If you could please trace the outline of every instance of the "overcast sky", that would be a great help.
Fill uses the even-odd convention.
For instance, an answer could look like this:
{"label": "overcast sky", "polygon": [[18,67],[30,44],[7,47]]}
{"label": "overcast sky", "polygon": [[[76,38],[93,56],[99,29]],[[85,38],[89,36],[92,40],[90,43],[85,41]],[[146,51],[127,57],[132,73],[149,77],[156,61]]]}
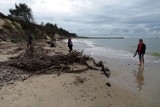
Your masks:
{"label": "overcast sky", "polygon": [[53,23],[54,25],[55,23],[60,27],[62,27],[81,36],[159,36],[160,34],[160,0],[1,0],[0,5],[0,12],[1,12],[5,14],[9,14],[8,10],[11,8],[14,8],[15,3],[25,3],[30,7],[32,8],[33,13],[35,20],[37,23],[41,23],[43,21],[44,23],[49,22]]}

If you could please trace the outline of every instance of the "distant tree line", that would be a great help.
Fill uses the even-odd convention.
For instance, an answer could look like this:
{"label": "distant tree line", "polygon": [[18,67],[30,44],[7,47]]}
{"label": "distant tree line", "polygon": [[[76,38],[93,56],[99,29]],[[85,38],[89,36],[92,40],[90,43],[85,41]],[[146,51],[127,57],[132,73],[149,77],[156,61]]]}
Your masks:
{"label": "distant tree line", "polygon": [[15,9],[9,9],[10,14],[9,17],[11,17],[18,21],[19,22],[20,22],[24,30],[28,31],[37,35],[39,34],[39,36],[43,36],[45,34],[51,36],[55,36],[53,35],[58,34],[63,37],[76,37],[78,36],[74,33],[71,33],[68,31],[62,28],[58,28],[57,24],[55,24],[49,23],[49,22],[44,25],[43,21],[41,24],[36,24],[34,20],[33,14],[32,13],[32,9],[28,7],[25,3],[19,3],[19,5],[15,4]]}

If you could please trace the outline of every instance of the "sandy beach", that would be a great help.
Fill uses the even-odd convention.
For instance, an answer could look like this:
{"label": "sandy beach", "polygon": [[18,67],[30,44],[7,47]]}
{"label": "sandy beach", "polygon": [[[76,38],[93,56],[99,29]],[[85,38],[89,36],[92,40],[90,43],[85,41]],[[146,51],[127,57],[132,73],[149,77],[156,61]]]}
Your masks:
{"label": "sandy beach", "polygon": [[[149,102],[145,96],[141,96],[140,91],[136,91],[127,85],[133,82],[129,81],[130,75],[126,74],[126,79],[121,77],[121,72],[127,71],[138,66],[134,63],[128,62],[127,61],[123,63],[118,64],[117,60],[108,60],[109,63],[105,64],[110,68],[111,72],[111,76],[108,80],[105,76],[100,70],[88,70],[84,72],[76,74],[72,73],[63,73],[58,77],[57,74],[41,75],[36,75],[22,82],[21,81],[17,81],[12,84],[7,85],[3,86],[0,92],[0,107],[57,107],[111,107],[152,107],[152,103]],[[59,41],[56,48],[50,48],[47,44],[43,44],[44,48],[53,50],[53,54],[57,52],[61,52],[68,55],[68,49],[65,43]],[[0,60],[1,62],[12,56],[9,55],[0,54]],[[84,79],[83,83],[79,82],[76,78],[80,78],[79,77]],[[148,70],[153,68],[150,67],[146,68],[144,68]],[[110,82],[111,86],[105,85]],[[120,84],[120,81],[123,82],[124,85]],[[77,65],[80,67],[82,65]]]}
{"label": "sandy beach", "polygon": [[105,0],[101,1],[97,0],[18,0],[1,0],[0,19],[0,107],[160,107],[160,26],[159,22],[160,12],[160,0],[148,1],[150,0]]}

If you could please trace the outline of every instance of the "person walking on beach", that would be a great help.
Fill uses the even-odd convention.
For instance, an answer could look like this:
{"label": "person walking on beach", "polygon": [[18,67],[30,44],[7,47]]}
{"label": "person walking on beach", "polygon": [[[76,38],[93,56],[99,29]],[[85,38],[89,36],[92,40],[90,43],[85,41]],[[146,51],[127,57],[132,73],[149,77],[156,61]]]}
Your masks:
{"label": "person walking on beach", "polygon": [[139,56],[139,58],[140,66],[144,66],[144,56],[146,49],[146,45],[144,44],[142,39],[139,39],[139,43],[136,51],[134,56],[136,56],[137,52]]}
{"label": "person walking on beach", "polygon": [[69,38],[68,41],[69,53],[72,51],[73,44],[71,38]]}
{"label": "person walking on beach", "polygon": [[31,49],[33,38],[31,34],[30,34],[28,38],[28,42],[27,47],[31,47],[29,48]]}

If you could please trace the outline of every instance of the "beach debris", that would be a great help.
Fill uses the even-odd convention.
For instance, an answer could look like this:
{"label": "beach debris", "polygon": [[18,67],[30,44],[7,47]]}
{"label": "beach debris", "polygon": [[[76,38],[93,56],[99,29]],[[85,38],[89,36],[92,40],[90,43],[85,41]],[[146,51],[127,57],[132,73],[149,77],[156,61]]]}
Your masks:
{"label": "beach debris", "polygon": [[99,61],[96,65],[96,66],[101,67],[103,66],[103,61]]}
{"label": "beach debris", "polygon": [[28,78],[28,75],[23,71],[19,69],[17,69],[13,67],[8,66],[0,64],[0,87],[4,86],[4,83],[6,83],[10,84],[14,82],[14,81],[18,81],[16,80],[22,81],[26,78]]}
{"label": "beach debris", "polygon": [[102,70],[100,71],[104,71],[103,72],[108,79],[110,76],[110,72],[109,68],[103,65],[102,66]]}
{"label": "beach debris", "polygon": [[84,83],[86,80],[86,78],[84,77],[79,76],[75,76],[75,79],[74,84],[77,85]]}
{"label": "beach debris", "polygon": [[111,84],[108,82],[105,84],[109,87],[111,87]]}
{"label": "beach debris", "polygon": [[21,47],[19,47],[15,49],[14,52],[18,52],[24,49]]}
{"label": "beach debris", "polygon": [[[43,74],[48,74],[57,73],[59,77],[63,71],[64,74],[65,73],[80,73],[85,71],[89,69],[97,70],[95,61],[94,60],[94,59],[87,55],[83,55],[83,52],[80,52],[74,51],[69,54],[65,54],[61,53],[49,54],[53,51],[50,51],[45,49],[41,46],[35,46],[37,47],[33,47],[30,49],[23,50],[18,56],[12,57],[8,60],[0,63],[0,83],[7,82],[14,80],[21,80],[21,81],[25,80],[30,77],[34,75]],[[72,69],[71,65],[73,66],[75,63],[84,66],[77,69]],[[21,51],[23,49],[21,48],[22,47],[14,49],[17,51]],[[80,79],[76,79],[81,82],[83,81],[83,79],[78,77],[76,77]]]}

